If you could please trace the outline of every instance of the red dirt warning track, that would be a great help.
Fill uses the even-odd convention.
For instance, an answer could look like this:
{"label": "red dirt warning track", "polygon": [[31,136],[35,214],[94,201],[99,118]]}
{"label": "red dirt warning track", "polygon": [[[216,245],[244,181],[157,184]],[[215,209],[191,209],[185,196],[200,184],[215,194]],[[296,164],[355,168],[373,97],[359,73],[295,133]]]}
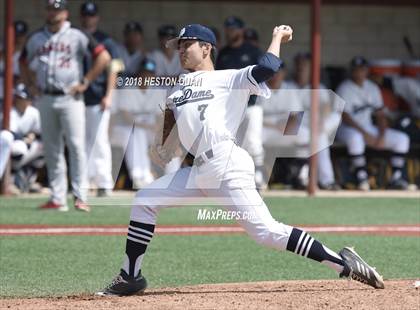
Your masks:
{"label": "red dirt warning track", "polygon": [[[35,225],[0,225],[0,236],[20,236],[43,235],[125,235],[127,232],[127,226],[57,226]],[[304,229],[309,232],[314,233],[347,234],[370,235],[403,236],[411,236],[420,237],[420,224],[404,225],[392,225],[345,226],[329,225],[296,225]],[[158,225],[154,233],[162,235],[200,235],[219,234],[246,233],[242,227],[235,225],[214,225],[198,226],[176,225]]]}

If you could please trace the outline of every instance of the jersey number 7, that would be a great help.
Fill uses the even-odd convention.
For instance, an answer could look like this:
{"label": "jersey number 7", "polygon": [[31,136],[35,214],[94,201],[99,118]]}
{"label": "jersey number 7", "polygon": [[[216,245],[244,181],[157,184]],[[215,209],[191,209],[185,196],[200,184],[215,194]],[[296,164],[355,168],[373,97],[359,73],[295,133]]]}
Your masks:
{"label": "jersey number 7", "polygon": [[203,105],[198,105],[198,110],[200,113],[200,119],[201,121],[205,120],[205,116],[204,115],[205,111],[208,106],[208,104],[201,104]]}

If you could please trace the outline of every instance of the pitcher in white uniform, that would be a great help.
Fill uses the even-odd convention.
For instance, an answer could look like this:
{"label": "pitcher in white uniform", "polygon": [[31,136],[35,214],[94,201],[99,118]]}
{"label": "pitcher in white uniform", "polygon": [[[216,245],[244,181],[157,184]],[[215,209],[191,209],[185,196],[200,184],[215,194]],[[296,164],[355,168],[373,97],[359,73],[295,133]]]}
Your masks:
{"label": "pitcher in white uniform", "polygon": [[163,164],[169,160],[172,146],[176,146],[170,135],[178,136],[183,147],[195,156],[194,165],[179,170],[175,173],[164,176],[138,192],[132,209],[126,245],[126,255],[120,274],[99,295],[132,295],[143,291],[148,284],[141,273],[141,266],[147,246],[152,239],[159,210],[166,207],[185,205],[192,200],[207,197],[223,202],[224,207],[239,214],[253,214],[248,218],[239,217],[238,222],[254,240],[261,244],[280,250],[287,250],[322,263],[330,267],[344,277],[351,277],[376,288],[383,288],[384,284],[379,274],[359,257],[351,248],[345,248],[337,254],[320,243],[302,230],[277,222],[271,215],[256,189],[254,178],[254,164],[247,152],[235,144],[233,137],[244,115],[248,100],[250,95],[269,97],[270,91],[264,82],[270,78],[279,69],[280,63],[279,55],[281,42],[291,41],[292,29],[288,26],[274,27],[272,42],[258,64],[237,70],[214,70],[214,54],[213,49],[216,39],[211,30],[199,24],[192,24],[182,28],[178,37],[168,42],[179,48],[182,67],[189,71],[167,99],[162,140],[153,150],[155,160]]}

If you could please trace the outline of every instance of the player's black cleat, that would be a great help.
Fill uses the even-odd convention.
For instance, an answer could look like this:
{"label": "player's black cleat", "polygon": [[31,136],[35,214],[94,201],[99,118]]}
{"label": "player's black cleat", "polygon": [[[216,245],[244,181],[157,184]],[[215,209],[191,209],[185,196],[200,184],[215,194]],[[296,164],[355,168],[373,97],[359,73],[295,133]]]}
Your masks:
{"label": "player's black cleat", "polygon": [[346,277],[371,286],[377,289],[384,289],[384,283],[382,278],[379,274],[374,268],[370,266],[355,252],[353,248],[345,247],[339,253],[345,263],[343,272],[340,275],[340,277]]}
{"label": "player's black cleat", "polygon": [[116,276],[110,284],[102,291],[97,293],[96,295],[105,296],[128,296],[137,294],[142,292],[146,289],[147,285],[147,280],[140,274],[136,277],[129,276],[122,268],[120,274]]}

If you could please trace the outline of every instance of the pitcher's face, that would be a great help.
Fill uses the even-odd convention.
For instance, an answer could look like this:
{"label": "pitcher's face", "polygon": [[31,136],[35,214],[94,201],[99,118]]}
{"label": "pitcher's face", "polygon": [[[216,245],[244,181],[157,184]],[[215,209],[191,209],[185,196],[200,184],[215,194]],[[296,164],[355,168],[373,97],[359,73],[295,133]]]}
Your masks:
{"label": "pitcher's face", "polygon": [[205,53],[206,45],[200,46],[199,41],[195,40],[180,40],[178,48],[179,52],[180,61],[183,68],[190,71],[197,67],[201,63],[205,57]]}

